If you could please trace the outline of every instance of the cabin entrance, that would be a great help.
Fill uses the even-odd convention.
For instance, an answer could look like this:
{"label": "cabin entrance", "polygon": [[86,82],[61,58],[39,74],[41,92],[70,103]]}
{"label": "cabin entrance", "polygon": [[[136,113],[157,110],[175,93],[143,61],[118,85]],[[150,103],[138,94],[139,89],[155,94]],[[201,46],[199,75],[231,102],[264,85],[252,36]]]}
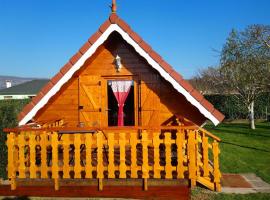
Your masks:
{"label": "cabin entrance", "polygon": [[132,80],[108,80],[107,83],[107,88],[108,116],[108,126],[134,126],[135,124],[135,114],[134,109],[135,111],[134,85],[134,81]]}

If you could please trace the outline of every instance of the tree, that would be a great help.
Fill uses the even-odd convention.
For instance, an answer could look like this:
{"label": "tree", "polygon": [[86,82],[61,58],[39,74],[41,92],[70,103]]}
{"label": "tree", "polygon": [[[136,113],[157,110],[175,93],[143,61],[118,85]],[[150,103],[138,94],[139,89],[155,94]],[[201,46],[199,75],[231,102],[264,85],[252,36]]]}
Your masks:
{"label": "tree", "polygon": [[[191,78],[189,81],[193,86],[194,87],[204,95],[211,94],[218,94],[221,92],[216,84],[216,82],[220,80],[220,74],[217,68],[215,67],[207,67],[209,68],[199,70],[197,75]],[[213,87],[214,86],[216,87]]]}
{"label": "tree", "polygon": [[239,99],[245,104],[249,113],[250,127],[255,130],[254,115],[254,104],[255,100],[260,93],[265,92],[269,88],[270,72],[270,49],[269,45],[270,39],[270,26],[258,25],[252,25],[247,27],[244,31],[238,32],[236,30],[232,30],[221,52],[221,59],[219,71],[221,79],[220,83],[228,92],[236,94]]}

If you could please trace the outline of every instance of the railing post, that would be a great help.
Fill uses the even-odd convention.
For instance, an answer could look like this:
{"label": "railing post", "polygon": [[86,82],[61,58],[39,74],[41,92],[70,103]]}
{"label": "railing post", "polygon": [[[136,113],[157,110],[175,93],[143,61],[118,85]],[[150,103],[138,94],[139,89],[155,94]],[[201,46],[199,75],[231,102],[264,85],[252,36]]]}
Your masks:
{"label": "railing post", "polygon": [[16,188],[16,174],[15,170],[16,170],[14,157],[15,147],[15,134],[13,133],[11,133],[7,135],[7,139],[8,155],[8,177],[10,180],[11,186],[11,190],[15,190]]}
{"label": "railing post", "polygon": [[177,163],[178,161],[177,170],[177,178],[180,179],[184,178],[184,157],[183,152],[185,136],[185,133],[183,129],[181,129],[181,130],[177,132],[177,136],[176,140],[177,146]]}
{"label": "railing post", "polygon": [[210,177],[209,176],[209,164],[208,149],[208,137],[206,137],[205,133],[202,133],[202,142],[203,158],[203,176],[206,178]]}
{"label": "railing post", "polygon": [[172,145],[171,138],[171,133],[169,132],[165,132],[165,141],[164,139],[165,147],[166,163],[165,167],[165,171],[166,175],[165,174],[166,179],[172,179],[172,173],[171,156],[171,143]]}
{"label": "railing post", "polygon": [[125,151],[126,139],[126,135],[123,131],[122,133],[120,133],[119,143],[120,151],[120,164],[119,169],[120,173],[119,178],[126,178],[126,171],[125,156]]}
{"label": "railing post", "polygon": [[70,177],[69,172],[70,171],[69,164],[69,146],[70,148],[69,135],[67,134],[65,134],[62,136],[63,140],[63,178],[68,178]]}
{"label": "railing post", "polygon": [[109,147],[108,151],[108,155],[109,159],[108,157],[109,162],[108,167],[108,178],[115,178],[115,173],[114,175],[115,170],[114,163],[114,142],[115,144],[114,137],[114,133],[110,133],[112,132],[108,133],[108,147]]}
{"label": "railing post", "polygon": [[35,133],[31,132],[30,133],[29,139],[30,155],[30,178],[36,178],[36,151],[35,153],[36,149],[35,149],[36,147],[36,139],[35,141],[36,136]]}
{"label": "railing post", "polygon": [[214,139],[213,146],[213,151],[214,167],[214,173],[213,171],[214,176],[215,190],[219,192],[221,191],[220,179],[221,173],[220,175],[219,164],[219,155],[220,151],[219,149],[218,142],[215,140]]}
{"label": "railing post", "polygon": [[196,159],[195,152],[196,148],[195,139],[195,130],[194,132],[193,130],[188,132],[188,162],[189,178],[191,182],[191,187],[197,186],[196,185]]}
{"label": "railing post", "polygon": [[86,178],[92,178],[92,174],[93,168],[91,161],[91,155],[93,140],[93,136],[91,134],[87,134],[86,137],[85,146],[86,144],[86,164],[85,168],[86,174]]}
{"label": "railing post", "polygon": [[148,190],[147,181],[148,177],[149,179],[149,174],[148,157],[148,134],[145,129],[142,133],[142,148],[143,154],[142,152],[143,157],[142,172],[142,177],[144,180],[144,190],[146,191]]}
{"label": "railing post", "polygon": [[52,177],[54,180],[55,186],[54,184],[55,190],[59,190],[59,173],[58,175],[59,170],[58,161],[58,134],[57,132],[53,132],[52,137]]}
{"label": "railing post", "polygon": [[81,138],[81,135],[79,134],[75,134],[74,137],[75,137],[74,141],[75,153],[74,151],[75,155],[75,159],[74,174],[75,172],[74,178],[81,178],[81,170],[80,155]]}
{"label": "railing post", "polygon": [[99,181],[99,190],[102,191],[103,189],[103,183],[102,181],[104,177],[103,170],[104,172],[103,159],[103,133],[100,131],[98,131],[97,136],[97,177]]}
{"label": "railing post", "polygon": [[159,138],[159,136],[160,132],[156,132],[155,131],[153,140],[154,152],[154,178],[161,178],[160,170],[161,172],[161,170],[159,154],[159,148],[161,141]]}
{"label": "railing post", "polygon": [[48,137],[46,132],[44,131],[43,133],[42,131],[40,144],[41,148],[41,178],[47,178],[47,137]]}
{"label": "railing post", "polygon": [[138,142],[137,139],[137,133],[135,134],[130,134],[130,138],[131,152],[131,178],[136,178],[138,177],[137,172],[137,151],[136,147]]}
{"label": "railing post", "polygon": [[25,136],[23,132],[22,132],[18,135],[18,139],[19,153],[19,178],[26,178],[25,171],[26,167],[25,166]]}

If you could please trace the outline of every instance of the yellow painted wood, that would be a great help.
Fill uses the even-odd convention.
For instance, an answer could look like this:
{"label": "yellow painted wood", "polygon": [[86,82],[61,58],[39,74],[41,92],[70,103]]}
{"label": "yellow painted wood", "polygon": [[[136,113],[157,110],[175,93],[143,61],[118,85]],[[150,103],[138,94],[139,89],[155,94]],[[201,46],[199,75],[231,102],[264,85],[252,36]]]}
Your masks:
{"label": "yellow painted wood", "polygon": [[165,152],[166,150],[165,156],[166,154],[166,163],[165,168],[166,176],[165,174],[166,179],[172,179],[172,172],[173,168],[172,170],[171,159],[171,144],[172,146],[171,134],[170,132],[166,132],[165,135],[165,139],[164,141],[166,149]]}
{"label": "yellow painted wood", "polygon": [[59,186],[60,188],[59,184],[59,180],[60,179],[56,178],[54,180],[54,188],[56,191],[59,190]]}
{"label": "yellow painted wood", "polygon": [[99,191],[102,191],[103,189],[103,180],[104,179],[100,178],[99,177],[98,182]]}
{"label": "yellow painted wood", "polygon": [[81,136],[80,134],[76,134],[74,135],[74,139],[75,155],[75,163],[74,170],[75,176],[73,177],[77,178],[81,178],[81,170],[80,155],[80,147],[82,142],[81,140]]}
{"label": "yellow painted wood", "polygon": [[69,158],[70,141],[69,136],[68,134],[64,134],[62,137],[63,143],[63,178],[70,178],[70,174],[68,173],[70,173]]}
{"label": "yellow painted wood", "polygon": [[203,173],[204,177],[208,177],[209,175],[209,165],[208,167],[209,163],[208,150],[208,136],[207,138],[205,134],[203,134],[202,142],[203,158]]}
{"label": "yellow painted wood", "polygon": [[56,180],[59,178],[59,173],[58,175],[59,170],[58,161],[58,136],[57,132],[53,132],[52,137],[51,145],[52,147],[52,178]]}
{"label": "yellow painted wood", "polygon": [[119,178],[126,178],[126,169],[127,169],[125,161],[125,153],[126,139],[126,135],[123,131],[122,133],[121,131],[119,140],[120,154],[120,164],[119,169],[120,173]]}
{"label": "yellow painted wood", "polygon": [[177,178],[180,179],[184,178],[184,153],[183,155],[184,146],[185,134],[184,130],[181,130],[177,132],[176,145],[177,143],[177,163],[178,161],[177,170]]}
{"label": "yellow painted wood", "polygon": [[15,170],[15,162],[14,158],[15,144],[15,135],[14,133],[10,133],[7,135],[7,139],[8,155],[8,178],[13,179],[16,177]]}
{"label": "yellow painted wood", "polygon": [[104,145],[103,138],[103,133],[100,131],[98,131],[97,134],[97,178],[102,179],[104,178],[104,173],[103,175],[104,170],[103,161],[103,143]]}
{"label": "yellow painted wood", "polygon": [[87,134],[86,137],[85,143],[86,147],[86,163],[85,167],[86,173],[86,178],[92,178],[92,174],[93,168],[91,161],[91,153],[93,141],[92,137],[93,138],[91,134]]}
{"label": "yellow painted wood", "polygon": [[[160,131],[152,132],[144,130],[141,134],[142,140],[138,139],[137,133],[133,133],[126,131],[104,133],[100,131],[94,134],[65,134],[61,136],[61,141],[58,141],[58,132],[44,132],[38,133],[37,131],[19,132],[18,136],[13,133],[8,134],[7,138],[8,154],[8,176],[11,180],[11,188],[16,189],[16,171],[19,171],[19,178],[26,178],[26,168],[30,173],[30,178],[36,178],[36,171],[40,170],[42,179],[47,177],[48,170],[52,172],[52,177],[55,182],[55,189],[59,189],[59,170],[63,171],[63,178],[70,178],[70,170],[74,170],[75,174],[75,178],[81,178],[81,171],[84,170],[86,174],[86,178],[92,178],[92,172],[96,169],[99,182],[99,189],[103,189],[104,170],[108,171],[108,178],[115,178],[115,170],[119,168],[120,174],[120,178],[126,178],[126,171],[131,169],[131,178],[138,178],[137,172],[141,169],[144,182],[144,189],[147,189],[147,181],[149,177],[149,171],[153,170],[154,174],[154,178],[160,178],[160,172],[163,168],[166,174],[165,179],[171,179],[173,170],[177,170],[177,178],[184,178],[184,173],[187,173],[193,187],[198,182],[211,189],[215,189],[216,191],[220,191],[220,180],[221,176],[220,172],[218,159],[219,153],[218,141],[214,140],[213,144],[209,144],[209,134],[205,134],[200,128],[200,131],[191,128],[185,130],[184,128],[178,130],[176,140],[171,139],[171,132],[166,131],[164,140],[159,139]],[[176,168],[171,165],[171,145],[176,143],[177,147],[177,152],[178,164]],[[159,148],[160,144],[165,144],[165,149],[166,163],[165,167],[160,167]],[[75,167],[69,166],[69,154],[70,144],[74,144],[75,148]],[[120,166],[114,166],[114,148],[116,144],[120,147]],[[86,147],[86,162],[85,167],[81,167],[81,158],[80,147],[84,143]],[[137,166],[137,144],[142,144],[142,167]],[[154,165],[149,167],[148,158],[148,147],[154,147]],[[41,168],[36,167],[36,146],[41,145]],[[47,145],[52,145],[52,167],[47,167]],[[130,145],[131,153],[131,167],[126,166],[126,147]],[[97,148],[97,167],[92,166],[91,150]],[[103,159],[103,150],[105,144],[108,149],[108,166],[104,166]],[[63,145],[63,160],[59,161],[58,154],[58,145]],[[209,151],[213,152],[213,161],[208,157]],[[29,169],[24,165],[30,160],[30,165]],[[59,162],[63,163],[63,167],[59,167]],[[26,150],[25,146],[29,146],[29,150]],[[40,141],[35,139],[40,136]],[[17,151],[15,146],[19,146]],[[188,164],[184,166],[184,161]],[[103,135],[106,134],[107,140]],[[213,176],[214,180],[209,179]]]}
{"label": "yellow painted wood", "polygon": [[136,147],[138,143],[137,134],[138,133],[133,133],[135,134],[131,134],[130,137],[131,154],[131,178],[138,178],[138,173],[137,175],[138,170],[137,161],[137,152]]}
{"label": "yellow painted wood", "polygon": [[108,162],[109,160],[108,169],[108,178],[115,178],[115,174],[114,157],[114,145],[115,141],[114,140],[114,136],[115,134],[111,132],[109,133],[108,134],[108,148],[109,146],[108,155]]}
{"label": "yellow painted wood", "polygon": [[41,178],[47,178],[48,174],[47,176],[47,133],[45,132],[44,131],[41,135],[41,139],[40,143],[41,147]]}
{"label": "yellow painted wood", "polygon": [[148,138],[148,134],[146,130],[142,131],[142,141],[141,139],[142,147],[142,152],[143,150],[142,154],[143,158],[142,159],[143,162],[142,167],[142,178],[146,179],[149,178],[149,172],[148,155],[148,146],[149,142]]}
{"label": "yellow painted wood", "polygon": [[154,155],[154,178],[161,178],[161,174],[160,173],[161,169],[160,162],[159,148],[161,141],[159,138],[159,134],[160,134],[159,132],[155,132],[154,135],[153,139]]}
{"label": "yellow painted wood", "polygon": [[16,185],[17,187],[16,180],[15,178],[11,178],[11,183],[10,181],[11,186],[11,190],[16,190]]}
{"label": "yellow painted wood", "polygon": [[144,180],[143,187],[144,185],[144,191],[148,191],[148,179],[146,178],[142,179]]}
{"label": "yellow painted wood", "polygon": [[188,166],[189,174],[189,178],[191,181],[191,185],[192,187],[196,185],[196,166],[195,147],[195,133],[192,129],[188,134]]}
{"label": "yellow painted wood", "polygon": [[218,156],[220,152],[218,144],[216,140],[214,140],[213,145],[213,152],[214,166],[214,170],[213,175],[214,173],[214,179],[215,187],[216,191],[221,191],[220,181],[221,173],[220,175],[219,164],[219,160]]}
{"label": "yellow painted wood", "polygon": [[36,139],[35,141],[36,135],[34,133],[30,132],[29,140],[30,154],[30,178],[36,178],[36,148],[35,150],[36,146]]}
{"label": "yellow painted wood", "polygon": [[25,172],[26,168],[25,163],[25,137],[23,133],[21,133],[18,137],[19,155],[19,178],[26,178]]}

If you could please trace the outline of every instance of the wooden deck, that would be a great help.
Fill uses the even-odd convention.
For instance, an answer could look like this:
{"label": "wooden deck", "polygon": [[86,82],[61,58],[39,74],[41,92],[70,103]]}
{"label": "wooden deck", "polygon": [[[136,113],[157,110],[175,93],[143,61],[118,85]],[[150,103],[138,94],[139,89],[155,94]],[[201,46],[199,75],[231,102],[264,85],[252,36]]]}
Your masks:
{"label": "wooden deck", "polygon": [[15,190],[10,190],[10,186],[6,185],[0,186],[0,196],[35,197],[76,197],[99,198],[118,198],[141,199],[155,199],[160,200],[165,199],[176,200],[189,200],[190,190],[188,186],[187,181],[181,180],[170,180],[172,181],[164,180],[153,180],[149,179],[148,190],[144,192],[142,185],[142,180],[108,180],[104,183],[104,187],[102,191],[99,191],[97,181],[92,180],[82,181],[76,180],[72,180],[65,180],[60,182],[60,188],[58,191],[54,190],[53,181],[47,180],[48,181],[40,180],[17,180],[18,186]]}

